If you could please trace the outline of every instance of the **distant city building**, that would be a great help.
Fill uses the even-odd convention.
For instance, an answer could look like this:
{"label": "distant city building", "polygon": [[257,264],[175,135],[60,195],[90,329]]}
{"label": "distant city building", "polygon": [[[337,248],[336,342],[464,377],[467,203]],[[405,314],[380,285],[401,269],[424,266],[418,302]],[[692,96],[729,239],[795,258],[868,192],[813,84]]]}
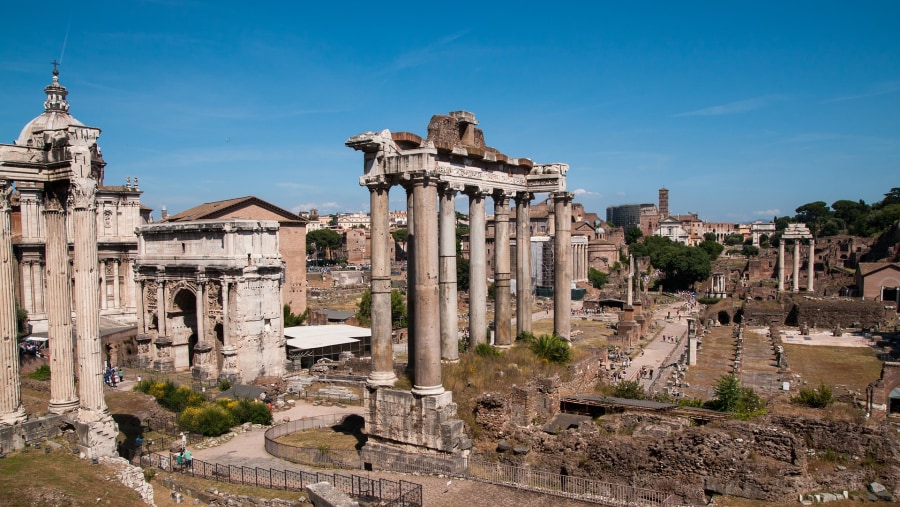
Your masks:
{"label": "distant city building", "polygon": [[657,236],[665,237],[675,242],[687,244],[690,236],[688,231],[682,226],[682,222],[678,219],[670,216],[661,220],[658,228],[653,234]]}
{"label": "distant city building", "polygon": [[656,210],[656,206],[651,203],[645,203],[643,204],[627,204],[607,207],[606,212],[606,222],[611,223],[616,226],[627,230],[632,227],[640,227],[641,223],[642,210]]}
{"label": "distant city building", "polygon": [[370,225],[370,218],[368,213],[347,213],[345,214],[338,214],[337,219],[337,227],[342,230],[347,230],[357,228],[369,229]]}

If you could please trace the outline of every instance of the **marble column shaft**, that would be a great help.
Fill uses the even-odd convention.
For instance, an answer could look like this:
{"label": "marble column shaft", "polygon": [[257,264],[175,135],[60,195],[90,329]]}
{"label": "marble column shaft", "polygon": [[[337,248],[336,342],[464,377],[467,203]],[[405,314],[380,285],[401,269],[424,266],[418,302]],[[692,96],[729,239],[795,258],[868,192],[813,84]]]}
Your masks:
{"label": "marble column shaft", "polygon": [[371,242],[371,337],[372,368],[368,378],[368,383],[374,386],[379,385],[392,386],[397,379],[393,369],[392,325],[391,306],[391,287],[389,247],[391,238],[389,230],[389,186],[380,184],[369,186],[370,198]]}
{"label": "marble column shaft", "polygon": [[413,393],[419,395],[436,395],[444,392],[441,379],[441,352],[440,348],[438,267],[438,232],[434,219],[437,215],[437,195],[436,180],[421,176],[413,181],[413,188],[416,216],[414,225],[415,237],[415,322],[414,326],[415,356],[415,365]]}
{"label": "marble column shaft", "polygon": [[226,280],[222,280],[222,301],[223,323],[222,329],[223,337],[223,346],[231,346],[230,331],[230,324],[229,301],[230,301],[229,290],[230,283]]}
{"label": "marble column shaft", "polygon": [[416,343],[414,339],[414,334],[416,315],[416,263],[415,248],[416,244],[415,231],[415,222],[416,214],[415,196],[411,185],[407,185],[405,189],[407,193],[407,361],[406,374],[413,378],[416,365]]}
{"label": "marble column shaft", "polygon": [[456,219],[455,202],[456,190],[445,186],[439,193],[440,197],[439,224],[439,268],[441,360],[446,361],[458,361],[459,357],[457,275],[456,250]]}
{"label": "marble column shaft", "polygon": [[12,245],[11,206],[9,199],[12,189],[11,183],[5,180],[0,180],[0,365],[4,365],[0,370],[0,425],[13,425],[24,421],[26,417],[21,398],[19,358],[19,350],[17,340],[17,327],[14,284],[15,272]]}
{"label": "marble column shaft", "polygon": [[779,242],[778,259],[778,267],[777,271],[778,283],[778,292],[784,292],[784,274],[785,252],[785,247],[784,245],[785,241],[782,237]]}
{"label": "marble column shaft", "polygon": [[99,262],[99,295],[100,309],[105,310],[107,307],[108,292],[107,291],[107,279],[106,275],[107,267],[107,260],[103,260]]}
{"label": "marble column shaft", "polygon": [[486,223],[485,196],[479,189],[467,192],[469,199],[469,218],[470,222],[469,235],[469,348],[473,349],[478,343],[487,343],[487,319],[486,315],[487,295],[486,254]]}
{"label": "marble column shaft", "polygon": [[503,192],[494,194],[494,212],[495,224],[494,245],[495,327],[495,345],[506,347],[512,344],[511,318],[510,267],[509,199],[507,195]]}
{"label": "marble column shaft", "polygon": [[205,300],[205,289],[206,281],[201,279],[202,280],[198,280],[198,288],[196,304],[196,323],[198,343],[206,343],[205,322],[206,309]]}
{"label": "marble column shaft", "polygon": [[79,406],[75,380],[75,351],[73,339],[71,317],[71,306],[72,302],[66,230],[65,198],[59,195],[50,197],[43,213],[46,230],[45,255],[46,263],[48,337],[50,344],[51,394],[49,409],[50,413],[61,414],[75,409]]}
{"label": "marble column shaft", "polygon": [[808,286],[807,288],[808,292],[814,292],[815,290],[814,282],[815,260],[815,239],[811,237],[809,241],[810,243],[808,263]]}
{"label": "marble column shaft", "polygon": [[800,268],[799,270],[800,263],[799,259],[800,255],[800,240],[795,238],[794,242],[793,267],[792,292],[799,292],[799,276]]}
{"label": "marble column shaft", "polygon": [[118,309],[122,307],[120,297],[120,262],[117,258],[111,262],[113,262],[113,292],[114,296],[113,307],[114,309]]}
{"label": "marble column shaft", "polygon": [[567,340],[570,336],[571,312],[571,281],[572,277],[570,261],[571,235],[571,208],[572,194],[565,192],[558,192],[553,194],[555,219],[554,258],[554,333],[558,336]]}
{"label": "marble column shaft", "polygon": [[77,292],[75,303],[80,405],[82,419],[98,420],[109,415],[103,394],[102,372],[103,362],[99,323],[99,288],[97,272],[98,266],[96,203],[97,182],[88,178],[72,178],[74,229],[74,248],[75,288]]}
{"label": "marble column shaft", "polygon": [[532,332],[532,302],[531,285],[532,281],[531,264],[530,225],[530,207],[531,193],[518,193],[516,200],[516,232],[517,272],[516,276],[517,284],[517,311],[516,315],[517,333]]}

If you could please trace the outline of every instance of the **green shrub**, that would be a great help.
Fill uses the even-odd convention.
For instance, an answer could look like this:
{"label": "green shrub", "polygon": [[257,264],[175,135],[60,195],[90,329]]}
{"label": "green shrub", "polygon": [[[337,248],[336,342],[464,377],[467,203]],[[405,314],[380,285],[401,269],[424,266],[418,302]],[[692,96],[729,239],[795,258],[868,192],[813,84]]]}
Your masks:
{"label": "green shrub", "polygon": [[807,387],[801,388],[797,396],[791,398],[792,403],[803,405],[812,408],[824,408],[834,402],[832,389],[822,383],[818,389],[809,388]]}
{"label": "green shrub", "polygon": [[640,382],[631,380],[622,380],[616,384],[613,392],[613,396],[621,398],[640,400],[646,399],[646,394],[644,389]]}
{"label": "green shrub", "polygon": [[500,351],[495,348],[488,343],[480,343],[475,346],[474,352],[478,355],[482,357],[497,357],[501,355]]}
{"label": "green shrub", "polygon": [[246,422],[267,425],[272,423],[272,415],[267,405],[258,400],[252,400],[242,399],[237,401],[225,400],[224,405],[220,399],[218,403],[228,410],[232,414],[235,424],[242,424]]}
{"label": "green shrub", "polygon": [[227,391],[231,386],[230,382],[226,380],[223,380],[218,383],[218,389],[221,391]]}
{"label": "green shrub", "polygon": [[701,304],[708,305],[710,306],[715,304],[722,300],[718,298],[706,297],[701,297],[703,298],[698,298],[697,301]]}
{"label": "green shrub", "polygon": [[44,364],[40,366],[26,377],[36,380],[43,381],[49,380],[51,376],[50,367],[48,364]]}
{"label": "green shrub", "polygon": [[715,389],[715,399],[706,403],[706,407],[719,411],[731,413],[738,418],[745,419],[761,414],[765,408],[765,401],[751,388],[742,386],[735,375],[723,375],[717,382]]}
{"label": "green shrub", "polygon": [[177,418],[178,425],[185,430],[195,433],[199,433],[205,436],[218,436],[228,432],[234,424],[234,419],[230,411],[218,404],[209,403],[201,407],[187,407]]}
{"label": "green shrub", "polygon": [[516,336],[516,341],[527,342],[533,342],[536,337],[532,332],[526,331],[520,331]]}
{"label": "green shrub", "polygon": [[560,364],[567,364],[571,359],[571,351],[567,342],[561,338],[555,335],[542,335],[531,342],[529,346],[530,350],[539,358],[549,362]]}

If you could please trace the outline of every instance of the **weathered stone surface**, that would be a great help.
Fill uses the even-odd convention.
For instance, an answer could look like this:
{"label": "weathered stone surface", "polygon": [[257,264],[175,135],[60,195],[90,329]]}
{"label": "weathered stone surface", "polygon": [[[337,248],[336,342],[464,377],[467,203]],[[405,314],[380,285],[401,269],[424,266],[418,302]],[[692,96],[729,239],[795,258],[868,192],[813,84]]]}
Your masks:
{"label": "weathered stone surface", "polygon": [[366,402],[368,407],[367,432],[371,438],[384,442],[418,446],[442,452],[461,452],[468,443],[468,439],[465,434],[463,422],[456,418],[457,405],[452,402],[452,392],[445,392],[438,395],[418,396],[408,391],[404,391],[380,388],[369,391]]}
{"label": "weathered stone surface", "polygon": [[316,507],[358,507],[359,503],[353,500],[346,494],[337,489],[328,482],[319,482],[321,483],[310,484],[304,488],[308,493],[311,503]]}

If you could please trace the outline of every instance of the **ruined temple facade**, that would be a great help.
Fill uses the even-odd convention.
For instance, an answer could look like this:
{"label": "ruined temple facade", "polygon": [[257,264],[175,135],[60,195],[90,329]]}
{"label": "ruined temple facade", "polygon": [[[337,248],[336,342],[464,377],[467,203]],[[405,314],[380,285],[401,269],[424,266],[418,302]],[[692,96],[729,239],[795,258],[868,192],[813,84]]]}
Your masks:
{"label": "ruined temple facade", "polygon": [[[494,237],[493,266],[495,293],[494,346],[509,347],[513,343],[511,299],[511,273],[512,237],[529,238],[530,208],[535,193],[550,193],[554,208],[553,264],[554,332],[567,340],[570,334],[572,266],[571,246],[572,224],[572,194],[565,189],[566,164],[536,164],[526,158],[512,158],[487,145],[473,113],[463,111],[431,117],[426,138],[407,132],[367,132],[347,139],[346,146],[364,152],[364,173],[359,182],[370,190],[372,259],[372,372],[369,377],[367,426],[372,445],[412,445],[442,452],[462,452],[471,446],[456,415],[456,406],[441,380],[441,361],[458,361],[456,253],[456,195],[461,192],[469,198],[469,332],[471,346],[487,342],[487,296],[486,199],[491,198],[494,205]],[[397,185],[406,191],[409,238],[408,291],[410,323],[409,360],[413,381],[411,392],[388,389],[396,382],[391,342],[389,231],[388,194]],[[515,242],[516,281],[519,287],[532,287],[531,241]],[[532,291],[516,291],[518,331],[531,331]],[[514,200],[515,234],[511,234],[510,205]]]}
{"label": "ruined temple facade", "polygon": [[[45,89],[44,112],[27,124],[13,145],[0,144],[0,365],[0,426],[19,426],[27,417],[22,405],[19,371],[15,302],[17,270],[13,255],[13,193],[18,192],[19,214],[17,220],[21,228],[28,228],[28,239],[42,240],[30,243],[35,261],[43,242],[43,265],[18,262],[18,266],[29,265],[28,278],[47,319],[51,372],[49,412],[60,415],[75,428],[81,450],[91,457],[115,455],[118,428],[105,403],[101,375],[103,363],[99,321],[103,300],[101,262],[98,254],[99,230],[106,227],[106,214],[99,202],[105,164],[98,143],[100,129],[84,125],[69,114],[68,91],[59,81],[59,72],[54,68],[52,82]],[[137,189],[128,187],[127,196],[139,195]],[[25,444],[21,439],[13,442],[13,447]]]}
{"label": "ruined temple facade", "polygon": [[137,229],[140,251],[135,272],[140,310],[138,314],[138,358],[140,366],[161,371],[191,371],[193,378],[249,382],[261,376],[279,376],[284,373],[285,359],[281,292],[285,268],[279,250],[279,224],[275,221],[228,218],[221,219],[150,224]]}

